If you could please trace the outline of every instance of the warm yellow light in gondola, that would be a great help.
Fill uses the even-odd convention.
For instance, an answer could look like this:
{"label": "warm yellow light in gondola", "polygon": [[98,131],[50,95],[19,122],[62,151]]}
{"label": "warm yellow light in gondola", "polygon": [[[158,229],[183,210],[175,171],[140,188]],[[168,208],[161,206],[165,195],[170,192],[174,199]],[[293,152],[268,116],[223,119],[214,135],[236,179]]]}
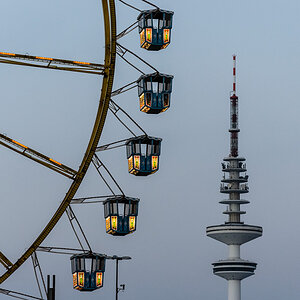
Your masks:
{"label": "warm yellow light in gondola", "polygon": [[145,30],[142,30],[141,34],[140,32],[140,44],[143,45],[145,41]]}
{"label": "warm yellow light in gondola", "polygon": [[84,272],[78,272],[78,284],[80,287],[84,287],[84,279],[85,275]]}
{"label": "warm yellow light in gondola", "polygon": [[152,43],[152,28],[146,28],[146,38],[147,42]]}
{"label": "warm yellow light in gondola", "polygon": [[128,169],[130,173],[133,169],[133,157],[131,156],[128,160]]}
{"label": "warm yellow light in gondola", "polygon": [[134,168],[140,170],[140,156],[138,155],[134,155]]}
{"label": "warm yellow light in gondola", "polygon": [[140,101],[140,109],[144,109],[143,108],[145,105],[144,97],[144,93],[139,97]]}
{"label": "warm yellow light in gondola", "polygon": [[118,226],[118,217],[116,216],[112,216],[111,219],[111,227],[113,230],[117,230]]}
{"label": "warm yellow light in gondola", "polygon": [[142,47],[146,49],[147,49],[152,45],[149,43],[145,42],[144,46]]}
{"label": "warm yellow light in gondola", "polygon": [[77,273],[74,273],[73,276],[73,287],[76,288],[77,284]]}
{"label": "warm yellow light in gondola", "polygon": [[158,166],[158,156],[152,156],[152,170],[157,170]]}
{"label": "warm yellow light in gondola", "polygon": [[110,229],[110,217],[107,217],[106,220],[106,231],[108,232]]}
{"label": "warm yellow light in gondola", "polygon": [[129,229],[130,231],[134,231],[136,227],[136,217],[134,216],[130,216],[129,219]]}
{"label": "warm yellow light in gondola", "polygon": [[97,287],[101,287],[103,282],[103,273],[101,272],[97,272],[96,275],[96,285]]}
{"label": "warm yellow light in gondola", "polygon": [[150,108],[146,106],[140,111],[144,112],[148,112],[150,109]]}
{"label": "warm yellow light in gondola", "polygon": [[170,42],[170,29],[164,29],[163,34],[163,43],[165,44]]}

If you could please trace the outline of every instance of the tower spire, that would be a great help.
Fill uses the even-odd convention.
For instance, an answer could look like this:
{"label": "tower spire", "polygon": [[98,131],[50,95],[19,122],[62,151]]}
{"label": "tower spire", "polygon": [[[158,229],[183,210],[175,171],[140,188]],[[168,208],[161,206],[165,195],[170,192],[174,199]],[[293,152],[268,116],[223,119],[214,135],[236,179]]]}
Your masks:
{"label": "tower spire", "polygon": [[230,136],[230,156],[235,157],[239,156],[238,155],[238,132],[240,131],[238,127],[238,98],[236,95],[236,55],[233,55],[233,89],[232,94],[230,98],[230,130],[229,128]]}
{"label": "tower spire", "polygon": [[233,54],[233,95],[237,94],[236,93],[236,56],[237,55]]}
{"label": "tower spire", "polygon": [[238,127],[238,98],[236,94],[236,55],[233,55],[233,90],[230,99],[230,156],[223,158],[222,169],[224,173],[220,189],[220,193],[228,194],[228,199],[219,202],[222,204],[226,204],[227,208],[224,214],[228,215],[228,221],[220,225],[209,226],[206,230],[207,236],[229,245],[229,258],[213,263],[213,270],[214,274],[220,276],[228,281],[228,300],[241,300],[241,280],[255,274],[256,263],[241,259],[240,256],[240,247],[241,245],[259,237],[262,235],[262,227],[258,226],[244,224],[241,220],[241,216],[247,212],[240,210],[240,206],[250,202],[240,198],[241,194],[245,194],[249,192],[248,185],[248,175],[246,175],[246,167],[245,158],[238,156],[238,132],[240,131]]}

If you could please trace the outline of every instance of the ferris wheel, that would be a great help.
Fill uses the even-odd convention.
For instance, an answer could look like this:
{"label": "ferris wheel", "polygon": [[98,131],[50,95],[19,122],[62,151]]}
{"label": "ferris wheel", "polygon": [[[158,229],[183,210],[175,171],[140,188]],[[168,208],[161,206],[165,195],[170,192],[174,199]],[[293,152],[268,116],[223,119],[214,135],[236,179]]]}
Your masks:
{"label": "ferris wheel", "polygon": [[[55,212],[43,229],[17,260],[12,260],[9,254],[0,249],[0,263],[6,270],[0,274],[0,285],[15,273],[28,259],[32,259],[34,270],[42,275],[36,251],[42,251],[52,253],[61,253],[70,255],[73,283],[73,288],[82,291],[93,291],[102,287],[105,269],[105,263],[107,259],[118,259],[107,255],[94,252],[72,207],[76,204],[102,202],[104,207],[105,229],[106,233],[115,236],[123,236],[133,233],[137,228],[137,223],[139,199],[127,196],[107,167],[100,158],[101,152],[120,147],[125,147],[128,163],[128,172],[135,176],[148,176],[158,171],[162,138],[150,136],[113,98],[132,89],[137,87],[137,95],[136,99],[141,113],[152,114],[164,113],[171,106],[172,81],[174,76],[160,72],[148,62],[139,56],[133,51],[121,44],[120,39],[131,32],[136,32],[140,38],[140,47],[148,51],[158,51],[167,48],[171,41],[171,32],[174,12],[162,9],[147,1],[141,0],[152,7],[147,10],[142,10],[122,0],[118,0],[129,8],[138,11],[137,20],[117,35],[117,25],[115,0],[102,0],[105,41],[104,63],[93,63],[76,60],[60,59],[49,57],[7,52],[0,52],[0,63],[17,66],[90,74],[102,76],[102,82],[100,99],[92,131],[84,154],[77,169],[57,160],[51,156],[29,146],[30,142],[19,140],[0,132],[0,145],[29,160],[44,167],[65,177],[70,181],[69,187]],[[49,247],[45,247],[43,243],[65,213],[68,218],[80,245],[80,249]],[[75,198],[77,191],[89,168],[93,164],[97,172],[110,191],[110,195],[91,196]],[[102,145],[100,140],[108,112],[114,117],[129,131],[129,137],[118,141],[112,141]],[[116,61],[117,57],[142,74],[136,80],[114,90],[113,85],[116,72]],[[42,285],[38,282],[40,293],[39,297],[29,295],[0,288],[0,293],[22,299],[44,299],[40,286],[45,284],[42,276]],[[131,58],[152,69],[151,73],[146,73],[132,62]],[[109,184],[105,177],[109,177],[114,187]]]}

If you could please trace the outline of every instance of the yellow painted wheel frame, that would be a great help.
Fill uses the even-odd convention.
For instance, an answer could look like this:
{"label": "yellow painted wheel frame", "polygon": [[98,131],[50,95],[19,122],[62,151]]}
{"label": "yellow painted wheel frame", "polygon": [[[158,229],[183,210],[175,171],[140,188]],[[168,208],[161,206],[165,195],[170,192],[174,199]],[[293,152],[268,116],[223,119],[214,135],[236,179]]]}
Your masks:
{"label": "yellow painted wheel frame", "polygon": [[75,176],[74,180],[61,204],[47,225],[29,248],[25,252],[0,278],[0,285],[8,278],[28,259],[41,244],[55,226],[67,208],[78,189],[88,169],[91,162],[102,133],[108,110],[111,95],[115,69],[116,49],[116,25],[115,2],[114,0],[102,0],[103,13],[104,17],[105,41],[105,68],[99,105],[96,118],[91,136],[84,156],[78,171]]}

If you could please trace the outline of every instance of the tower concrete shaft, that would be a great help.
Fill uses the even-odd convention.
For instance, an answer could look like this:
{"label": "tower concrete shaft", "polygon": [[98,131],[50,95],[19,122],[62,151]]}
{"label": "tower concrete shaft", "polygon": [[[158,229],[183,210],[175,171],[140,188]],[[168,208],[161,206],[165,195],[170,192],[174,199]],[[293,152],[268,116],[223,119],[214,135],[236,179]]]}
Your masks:
{"label": "tower concrete shaft", "polygon": [[228,299],[235,300],[240,300],[241,298],[241,281],[239,280],[228,280]]}
{"label": "tower concrete shaft", "polygon": [[241,280],[253,275],[256,268],[256,263],[241,259],[240,254],[240,247],[241,245],[259,237],[262,235],[262,227],[258,226],[244,224],[241,220],[241,216],[247,212],[241,210],[241,206],[250,202],[241,198],[241,194],[245,194],[249,192],[248,183],[248,175],[246,175],[246,159],[238,156],[238,134],[240,130],[238,126],[238,98],[236,95],[236,55],[233,55],[233,91],[230,100],[230,152],[229,156],[224,158],[222,164],[223,178],[221,181],[220,193],[224,194],[228,194],[228,198],[219,202],[222,204],[227,204],[227,209],[223,213],[228,215],[228,219],[224,224],[211,226],[207,227],[206,232],[208,236],[228,245],[229,249],[228,259],[218,261],[213,264],[213,273],[218,276],[222,277],[228,281],[228,300],[241,300]]}

